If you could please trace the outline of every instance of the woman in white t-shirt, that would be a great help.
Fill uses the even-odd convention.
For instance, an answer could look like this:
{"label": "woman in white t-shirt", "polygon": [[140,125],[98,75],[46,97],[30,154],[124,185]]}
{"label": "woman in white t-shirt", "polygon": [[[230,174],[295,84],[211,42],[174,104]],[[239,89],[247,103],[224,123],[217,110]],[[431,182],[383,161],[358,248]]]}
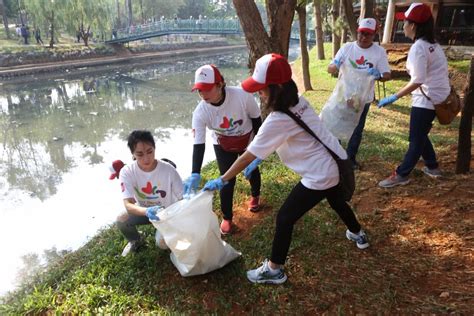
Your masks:
{"label": "woman in white t-shirt", "polygon": [[[196,70],[193,91],[197,90],[202,100],[197,106],[193,113],[192,124],[194,139],[192,170],[191,176],[185,180],[185,186],[184,190],[186,195],[197,189],[201,179],[200,173],[204,156],[206,136],[206,130],[210,129],[213,140],[213,146],[220,173],[224,174],[244,151],[252,138],[258,131],[262,123],[260,109],[252,94],[247,93],[239,87],[227,87],[223,77],[217,67],[213,65],[204,65]],[[233,195],[236,178],[234,177],[226,188],[220,191],[221,210],[223,217],[220,228],[222,234],[228,234],[232,232],[233,209]],[[251,188],[251,197],[248,210],[256,213],[260,208],[259,200],[260,194],[261,178],[259,170],[255,168],[253,172],[245,175],[249,180]]]}
{"label": "woman in white t-shirt", "polygon": [[206,183],[203,190],[221,190],[227,185],[228,181],[241,171],[255,168],[258,163],[276,151],[283,163],[302,177],[301,181],[295,186],[278,212],[271,258],[265,261],[261,267],[247,272],[248,279],[254,283],[269,283],[280,284],[286,281],[287,277],[283,269],[292,238],[293,227],[297,220],[322,200],[326,199],[348,228],[345,235],[348,239],[356,242],[358,248],[363,249],[369,246],[367,238],[349,205],[341,197],[341,190],[338,185],[339,181],[338,166],[326,148],[289,116],[281,111],[290,110],[311,128],[316,135],[336,154],[343,159],[347,158],[346,153],[337,140],[324,126],[312,107],[303,97],[299,97],[295,82],[291,78],[291,69],[286,59],[279,54],[268,54],[257,60],[253,75],[242,83],[243,90],[250,92],[258,92],[270,113],[262,125],[258,133],[246,150],[224,175]]}
{"label": "woman in white t-shirt", "polygon": [[413,3],[405,13],[397,14],[397,18],[404,20],[404,32],[406,36],[414,40],[407,57],[407,69],[411,78],[410,82],[396,93],[380,101],[378,106],[382,107],[394,102],[405,95],[412,94],[412,106],[410,115],[409,146],[402,162],[389,177],[379,183],[380,187],[388,188],[406,184],[410,181],[408,176],[415,167],[421,156],[425,165],[423,172],[432,178],[439,178],[441,174],[434,149],[428,135],[435,117],[434,105],[443,102],[449,94],[450,90],[447,61],[444,53],[440,45],[436,43],[434,36],[434,21],[430,9],[426,4],[418,3]]}
{"label": "woman in white t-shirt", "polygon": [[160,160],[155,159],[155,142],[153,136],[149,131],[141,130],[135,130],[128,137],[128,146],[133,156],[133,163],[125,165],[119,172],[119,179],[121,184],[122,196],[126,211],[119,215],[116,222],[119,229],[128,241],[121,255],[126,257],[129,253],[137,251],[144,243],[136,227],[138,225],[151,224],[149,220],[158,220],[156,213],[161,209],[167,207],[182,198],[183,192],[183,183],[175,167],[168,163]]}

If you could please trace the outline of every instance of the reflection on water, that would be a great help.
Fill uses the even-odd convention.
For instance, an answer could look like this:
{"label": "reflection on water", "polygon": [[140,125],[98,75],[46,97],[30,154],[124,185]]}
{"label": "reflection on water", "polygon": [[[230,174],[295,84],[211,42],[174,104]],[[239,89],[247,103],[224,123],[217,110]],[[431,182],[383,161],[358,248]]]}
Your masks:
{"label": "reflection on water", "polygon": [[[0,222],[7,228],[0,230],[0,240],[16,240],[3,248],[0,264],[0,294],[10,289],[16,272],[21,263],[20,256],[29,252],[40,252],[44,249],[54,247],[61,249],[78,247],[101,226],[111,223],[122,207],[118,182],[108,180],[108,164],[118,158],[130,163],[131,156],[126,146],[125,138],[132,129],[145,128],[153,131],[157,144],[157,156],[169,158],[177,163],[180,175],[184,178],[190,173],[192,144],[190,129],[192,112],[198,101],[198,95],[190,92],[196,68],[206,63],[215,63],[221,68],[228,85],[236,85],[248,75],[246,52],[242,51],[215,58],[210,57],[164,63],[128,70],[115,70],[79,79],[63,78],[40,80],[31,83],[13,84],[4,83],[0,87],[0,134],[1,138],[0,159]],[[207,145],[206,160],[214,159],[212,147]]]}

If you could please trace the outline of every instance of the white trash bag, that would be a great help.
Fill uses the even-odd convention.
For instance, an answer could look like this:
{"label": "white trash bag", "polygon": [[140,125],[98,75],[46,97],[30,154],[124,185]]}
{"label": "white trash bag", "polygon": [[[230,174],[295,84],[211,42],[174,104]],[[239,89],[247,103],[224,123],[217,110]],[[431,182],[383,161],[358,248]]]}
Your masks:
{"label": "white trash bag", "polygon": [[[217,217],[212,210],[212,203],[213,193],[210,191],[204,191],[189,199],[183,199],[160,211],[157,215],[161,220],[152,222],[163,238],[166,244],[171,249],[170,259],[183,277],[204,274],[220,268],[242,255],[230,245],[222,240]],[[157,242],[161,239],[157,238]]]}
{"label": "white trash bag", "polygon": [[340,140],[346,141],[350,139],[354,130],[358,123],[364,107],[370,97],[373,78],[366,72],[354,69],[348,62],[341,64],[340,74],[342,74],[338,80],[332,94],[324,106],[320,114],[321,119],[330,132]]}

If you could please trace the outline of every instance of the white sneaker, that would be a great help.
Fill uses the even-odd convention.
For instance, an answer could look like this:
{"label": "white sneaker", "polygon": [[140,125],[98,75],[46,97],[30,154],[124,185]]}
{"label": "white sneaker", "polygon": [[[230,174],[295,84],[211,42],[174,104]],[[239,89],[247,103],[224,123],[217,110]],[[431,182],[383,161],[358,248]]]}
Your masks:
{"label": "white sneaker", "polygon": [[130,240],[124,248],[121,255],[124,257],[128,256],[130,253],[134,253],[138,251],[143,245],[144,247],[144,241],[140,240],[131,241]]}
{"label": "white sneaker", "polygon": [[355,234],[351,232],[348,230],[346,230],[346,236],[348,240],[354,241],[359,249],[367,249],[365,248],[369,247],[368,238],[364,231],[362,230],[360,230],[358,234]]}
{"label": "white sneaker", "polygon": [[278,284],[284,283],[287,279],[286,275],[283,268],[280,268],[274,271],[270,271],[269,262],[267,258],[259,268],[247,271],[247,277],[250,282],[255,283]]}

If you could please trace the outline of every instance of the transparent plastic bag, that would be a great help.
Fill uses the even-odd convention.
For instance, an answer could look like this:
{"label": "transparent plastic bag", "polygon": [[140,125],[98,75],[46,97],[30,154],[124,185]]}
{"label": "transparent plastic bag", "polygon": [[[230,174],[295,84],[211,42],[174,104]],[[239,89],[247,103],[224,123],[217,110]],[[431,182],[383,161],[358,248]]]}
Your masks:
{"label": "transparent plastic bag", "polygon": [[373,78],[366,72],[354,69],[348,62],[341,64],[340,76],[330,97],[324,106],[320,114],[321,119],[330,132],[340,140],[347,141],[351,136],[358,123],[364,107],[372,93],[371,89]]}
{"label": "transparent plastic bag", "polygon": [[213,193],[209,191],[205,191],[187,199],[181,200],[162,210],[157,214],[160,220],[152,222],[163,238],[166,244],[171,250],[170,259],[183,277],[204,274],[220,268],[242,255],[229,244],[222,240],[217,217],[212,210],[212,203]]}

